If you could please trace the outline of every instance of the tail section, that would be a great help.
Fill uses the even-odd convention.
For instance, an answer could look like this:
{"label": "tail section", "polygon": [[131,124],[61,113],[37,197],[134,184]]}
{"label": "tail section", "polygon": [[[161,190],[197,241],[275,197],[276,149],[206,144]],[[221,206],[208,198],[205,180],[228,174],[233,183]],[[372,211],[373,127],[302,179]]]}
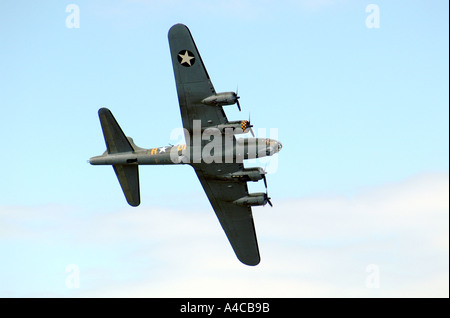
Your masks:
{"label": "tail section", "polygon": [[[107,155],[130,152],[130,153],[134,151],[133,143],[131,138],[127,138],[109,109],[103,108],[98,111],[102,129],[104,136],[107,149]],[[140,199],[139,178],[138,165],[112,165],[116,174],[126,199],[131,206],[138,206],[140,203]]]}
{"label": "tail section", "polygon": [[133,148],[128,139],[125,135],[120,127],[109,109],[105,108],[101,108],[98,113],[104,136],[108,154],[111,154],[127,152],[132,152]]}
{"label": "tail section", "polygon": [[135,207],[139,205],[140,203],[139,175],[138,170],[138,165],[113,165],[114,170],[116,174],[122,189],[127,201],[130,205]]}

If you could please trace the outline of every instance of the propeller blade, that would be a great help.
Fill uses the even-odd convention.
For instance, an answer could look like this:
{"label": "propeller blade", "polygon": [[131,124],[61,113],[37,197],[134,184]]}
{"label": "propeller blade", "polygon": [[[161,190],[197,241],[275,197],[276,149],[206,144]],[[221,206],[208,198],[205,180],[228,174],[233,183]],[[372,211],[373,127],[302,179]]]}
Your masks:
{"label": "propeller blade", "polygon": [[[273,205],[271,201],[269,200],[271,199],[268,195],[268,191],[266,186],[266,192],[265,196],[267,203],[269,203],[270,206],[273,207]],[[264,179],[265,181],[265,177],[264,175]]]}
{"label": "propeller blade", "polygon": [[250,131],[253,137],[255,137],[255,135],[253,129],[252,130],[253,125],[251,125],[250,116],[250,112],[249,114],[248,124],[247,128],[250,128]]}
{"label": "propeller blade", "polygon": [[267,193],[267,183],[265,173],[263,178],[266,190]]}
{"label": "propeller blade", "polygon": [[239,100],[240,96],[238,96],[238,85],[236,91],[234,94],[235,100],[237,104],[239,111],[241,111],[241,106],[240,108]]}

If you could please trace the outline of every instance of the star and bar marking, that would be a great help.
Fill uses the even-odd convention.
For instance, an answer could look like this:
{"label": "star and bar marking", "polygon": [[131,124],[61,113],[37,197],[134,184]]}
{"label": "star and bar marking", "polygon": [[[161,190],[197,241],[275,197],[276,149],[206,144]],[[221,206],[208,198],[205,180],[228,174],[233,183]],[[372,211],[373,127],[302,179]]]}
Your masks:
{"label": "star and bar marking", "polygon": [[178,62],[183,66],[187,67],[191,67],[195,62],[195,57],[193,53],[187,50],[183,50],[179,52],[177,56]]}

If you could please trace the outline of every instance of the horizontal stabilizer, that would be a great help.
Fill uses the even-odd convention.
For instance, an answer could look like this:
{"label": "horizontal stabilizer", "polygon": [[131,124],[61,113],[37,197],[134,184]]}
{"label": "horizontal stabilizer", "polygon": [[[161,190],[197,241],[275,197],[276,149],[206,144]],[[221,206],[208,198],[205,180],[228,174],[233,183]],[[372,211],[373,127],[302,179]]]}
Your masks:
{"label": "horizontal stabilizer", "polygon": [[128,203],[132,206],[138,206],[140,203],[139,175],[138,170],[138,165],[113,165],[114,170],[116,174],[122,189]]}
{"label": "horizontal stabilizer", "polygon": [[98,112],[104,136],[108,154],[112,154],[126,152],[132,152],[133,148],[128,139],[125,135],[109,109],[105,108],[101,108]]}

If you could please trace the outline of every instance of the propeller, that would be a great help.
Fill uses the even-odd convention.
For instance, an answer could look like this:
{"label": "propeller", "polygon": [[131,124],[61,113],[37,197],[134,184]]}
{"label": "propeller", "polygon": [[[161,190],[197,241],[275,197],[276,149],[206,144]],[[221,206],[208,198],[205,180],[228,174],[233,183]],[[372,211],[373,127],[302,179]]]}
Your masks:
{"label": "propeller", "polygon": [[263,175],[264,173],[263,178],[266,190],[265,198],[268,204],[272,207],[273,207],[273,205],[271,201],[269,200],[271,199],[268,195],[267,183],[266,178],[266,172],[264,169]]}
{"label": "propeller", "polygon": [[273,207],[273,205],[271,201],[269,200],[272,198],[268,197],[267,188],[266,190],[266,199],[268,204],[272,207]]}
{"label": "propeller", "polygon": [[249,116],[249,120],[247,121],[244,120],[241,124],[241,127],[244,133],[249,127],[251,133],[254,138],[255,136],[253,129],[252,130],[253,125],[251,125],[250,120],[250,113]]}
{"label": "propeller", "polygon": [[263,180],[265,185],[266,191],[267,193],[267,184],[266,175],[267,173],[265,169],[264,168],[262,175],[263,173]]}
{"label": "propeller", "polygon": [[235,101],[236,101],[238,109],[239,109],[240,112],[241,110],[241,109],[239,101],[240,96],[238,96],[238,86],[235,93],[233,93]]}
{"label": "propeller", "polygon": [[252,130],[253,125],[250,124],[250,112],[249,114],[249,118],[248,122],[250,130],[250,131],[253,137],[255,137],[255,135],[253,129]]}

